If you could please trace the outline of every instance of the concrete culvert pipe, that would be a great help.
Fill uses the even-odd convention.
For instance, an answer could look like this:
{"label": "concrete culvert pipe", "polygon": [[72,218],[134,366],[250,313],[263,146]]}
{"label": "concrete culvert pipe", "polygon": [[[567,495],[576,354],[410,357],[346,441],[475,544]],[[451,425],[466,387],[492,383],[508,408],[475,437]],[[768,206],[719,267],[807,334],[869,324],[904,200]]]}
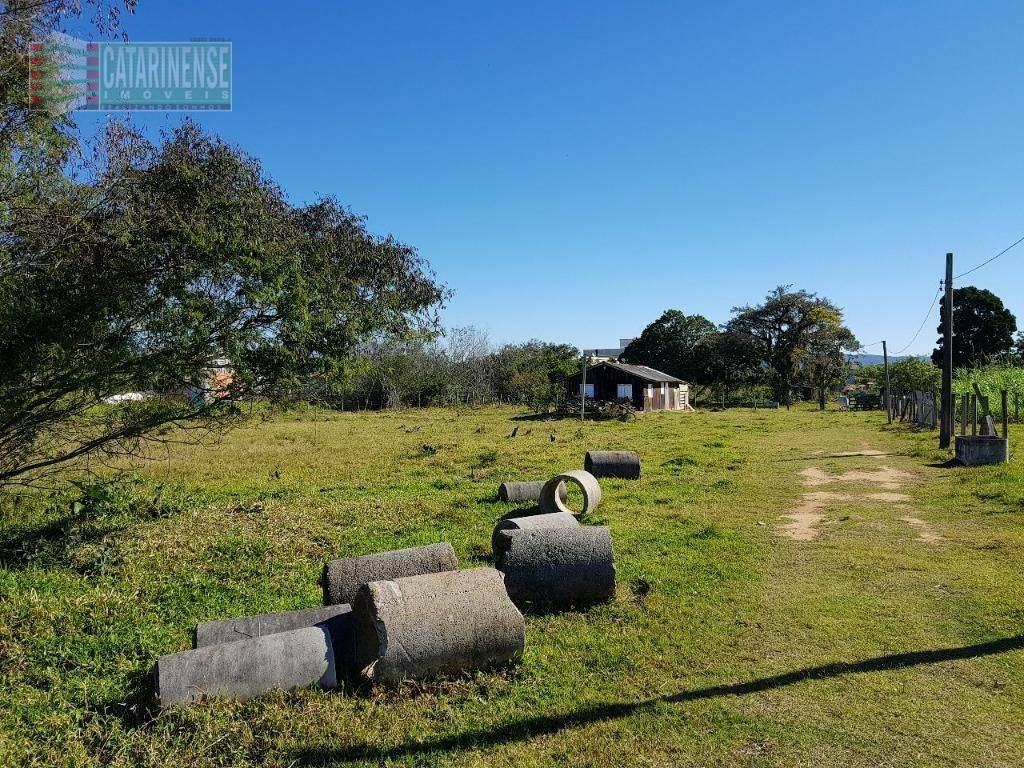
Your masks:
{"label": "concrete culvert pipe", "polygon": [[632,451],[588,451],[585,456],[584,469],[599,478],[604,477],[609,477],[627,479],[639,479],[641,472],[640,460],[637,453]]}
{"label": "concrete culvert pipe", "polygon": [[506,532],[511,530],[530,529],[578,527],[579,523],[573,515],[559,512],[557,513],[548,513],[502,519],[496,525],[492,534],[492,549],[496,560],[508,546]]}
{"label": "concrete culvert pipe", "polygon": [[[504,482],[499,486],[498,497],[502,502],[511,503],[534,503],[539,501],[541,493],[546,481],[525,481],[521,482]],[[566,488],[562,486],[559,491],[563,502],[566,497]]]}
{"label": "concrete culvert pipe", "polygon": [[613,598],[615,590],[615,570],[611,536],[608,527],[579,526],[575,527],[510,530],[503,533],[507,546],[498,559],[497,566],[504,574],[508,594],[518,607],[568,607],[604,601]]}
{"label": "concrete culvert pipe", "polygon": [[[583,470],[571,470],[555,476],[547,482],[542,490],[539,505],[544,513],[550,513],[561,512],[581,516],[593,510],[599,505],[601,498],[601,488],[596,478],[588,472]],[[577,512],[569,507],[566,499],[557,492],[560,487],[564,488],[569,483],[579,488],[583,494],[583,508]]]}
{"label": "concrete culvert pipe", "polygon": [[197,648],[304,628],[327,622],[341,625],[351,621],[351,607],[347,604],[279,612],[220,620],[201,622],[195,626],[194,647]]}
{"label": "concrete culvert pipe", "polygon": [[321,581],[325,605],[351,603],[361,586],[371,582],[424,574],[456,570],[458,563],[451,543],[444,542],[429,545],[329,561],[325,565]]}
{"label": "concrete culvert pipe", "polygon": [[311,627],[173,653],[159,657],[153,671],[157,700],[161,706],[190,703],[206,696],[215,696],[243,700],[271,690],[289,690],[314,685],[327,689],[336,687],[338,678],[330,632],[324,624]]}
{"label": "concrete culvert pipe", "polygon": [[521,655],[525,641],[525,619],[507,595],[501,573],[491,568],[478,568],[374,582],[362,587],[353,605],[356,625],[355,662],[363,677],[373,682],[394,683],[407,678],[416,679],[442,674],[452,674],[507,662]]}

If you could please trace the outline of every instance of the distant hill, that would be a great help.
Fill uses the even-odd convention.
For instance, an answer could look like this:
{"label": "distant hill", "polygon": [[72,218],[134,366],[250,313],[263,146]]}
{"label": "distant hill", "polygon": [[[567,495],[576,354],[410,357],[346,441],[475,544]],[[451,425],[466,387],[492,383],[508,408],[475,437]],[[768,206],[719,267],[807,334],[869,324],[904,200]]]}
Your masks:
{"label": "distant hill", "polygon": [[[850,361],[863,366],[881,364],[885,361],[882,354],[856,354],[846,356]],[[889,356],[890,363],[915,356],[906,355],[901,356]],[[926,355],[920,355],[919,357],[926,360],[929,359]]]}

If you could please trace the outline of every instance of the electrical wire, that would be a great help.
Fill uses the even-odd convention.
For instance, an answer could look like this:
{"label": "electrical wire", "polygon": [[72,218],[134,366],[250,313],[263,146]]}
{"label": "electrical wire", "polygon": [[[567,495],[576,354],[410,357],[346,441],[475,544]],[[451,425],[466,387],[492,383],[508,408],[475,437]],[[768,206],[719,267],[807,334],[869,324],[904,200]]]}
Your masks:
{"label": "electrical wire", "polygon": [[[981,268],[994,261],[1017,246],[1024,242],[1024,234],[1021,237],[1005,248],[993,256],[968,270],[957,275],[952,279],[957,280],[976,271]],[[940,286],[937,290],[932,300],[924,319],[911,340],[901,349],[893,353],[894,356],[898,356],[907,350],[916,340],[920,334],[928,320],[939,296],[942,292],[942,281],[940,281]],[[861,346],[862,349],[883,342],[876,342]]]}
{"label": "electrical wire", "polygon": [[919,327],[913,337],[903,348],[898,351],[893,353],[894,356],[898,356],[907,350],[916,340],[920,334],[928,320],[939,296],[942,292],[941,284],[933,297],[933,298],[926,314]]}
{"label": "electrical wire", "polygon": [[987,260],[964,272],[955,276],[954,281],[973,272],[997,259],[1024,241],[1024,236],[1021,236],[1020,238],[1010,245],[1005,248],[1001,251]]}

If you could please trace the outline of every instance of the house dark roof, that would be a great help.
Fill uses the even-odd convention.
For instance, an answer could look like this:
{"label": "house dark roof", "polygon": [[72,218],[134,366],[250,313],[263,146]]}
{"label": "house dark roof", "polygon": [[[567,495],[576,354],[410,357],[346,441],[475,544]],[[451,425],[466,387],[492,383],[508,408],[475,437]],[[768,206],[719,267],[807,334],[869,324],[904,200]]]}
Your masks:
{"label": "house dark roof", "polygon": [[680,379],[647,366],[627,364],[618,362],[606,361],[599,365],[606,365],[630,374],[647,381],[658,383],[685,383]]}

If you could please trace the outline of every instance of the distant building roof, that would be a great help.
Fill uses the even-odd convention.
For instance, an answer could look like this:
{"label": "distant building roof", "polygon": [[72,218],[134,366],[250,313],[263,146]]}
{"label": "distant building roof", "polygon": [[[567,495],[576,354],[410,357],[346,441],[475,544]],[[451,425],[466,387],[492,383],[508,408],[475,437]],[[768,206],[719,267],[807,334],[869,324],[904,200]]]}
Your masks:
{"label": "distant building roof", "polygon": [[619,362],[605,361],[599,365],[606,365],[620,370],[651,382],[662,383],[686,383],[680,379],[647,366],[627,364]]}

